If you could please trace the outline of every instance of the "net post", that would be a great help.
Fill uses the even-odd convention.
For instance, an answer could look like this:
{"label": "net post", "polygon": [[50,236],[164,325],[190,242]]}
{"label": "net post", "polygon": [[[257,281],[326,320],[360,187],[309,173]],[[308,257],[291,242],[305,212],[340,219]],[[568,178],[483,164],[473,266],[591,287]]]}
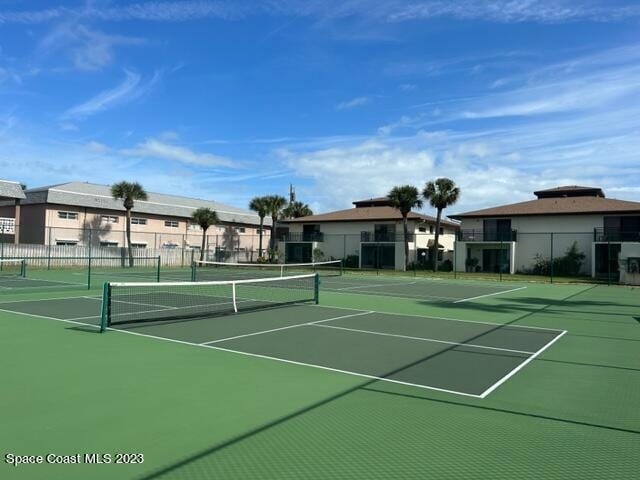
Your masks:
{"label": "net post", "polygon": [[194,282],[196,281],[196,261],[194,260],[192,260],[191,265],[191,281]]}
{"label": "net post", "polygon": [[161,257],[162,256],[158,255],[157,260],[157,270],[156,274],[157,282],[159,283],[161,279]]}
{"label": "net post", "polygon": [[105,332],[108,327],[110,323],[110,317],[111,295],[111,287],[109,283],[105,281],[103,288],[101,318],[100,332]]}
{"label": "net post", "polygon": [[236,296],[237,298],[236,291],[236,285],[238,285],[234,282],[232,282],[232,300],[234,311],[236,314],[238,312],[237,305]]}
{"label": "net post", "polygon": [[314,279],[314,300],[315,304],[319,304],[319,295],[320,277],[318,273],[316,273]]}
{"label": "net post", "polygon": [[344,273],[344,258],[342,259],[340,259],[339,268],[339,273],[341,277]]}
{"label": "net post", "polygon": [[26,273],[27,267],[26,259],[23,258],[21,264],[21,275],[22,277],[26,277]]}

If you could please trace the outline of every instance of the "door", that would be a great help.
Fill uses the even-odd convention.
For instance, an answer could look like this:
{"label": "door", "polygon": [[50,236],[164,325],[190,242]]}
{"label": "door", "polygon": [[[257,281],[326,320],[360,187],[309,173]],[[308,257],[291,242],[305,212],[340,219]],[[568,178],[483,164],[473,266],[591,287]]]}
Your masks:
{"label": "door", "polygon": [[507,249],[494,249],[488,248],[482,250],[483,257],[482,268],[482,272],[497,273],[501,272],[504,273],[510,273],[510,261]]}
{"label": "door", "polygon": [[362,244],[361,248],[362,256],[362,262],[361,264],[362,268],[389,269],[395,269],[395,244]]}
{"label": "door", "polygon": [[285,260],[286,263],[305,263],[312,262],[312,243],[293,243],[289,242],[286,243]]}

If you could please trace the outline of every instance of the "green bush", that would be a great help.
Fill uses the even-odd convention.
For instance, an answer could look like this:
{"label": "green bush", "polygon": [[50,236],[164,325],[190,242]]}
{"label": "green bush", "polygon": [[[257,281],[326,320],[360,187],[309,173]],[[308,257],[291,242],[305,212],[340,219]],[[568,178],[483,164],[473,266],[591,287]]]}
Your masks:
{"label": "green bush", "polygon": [[453,269],[453,264],[451,260],[447,259],[448,260],[444,260],[439,266],[439,270],[443,272],[451,272]]}
{"label": "green bush", "polygon": [[347,255],[345,259],[344,260],[344,267],[347,268],[359,268],[359,256],[357,255]]}
{"label": "green bush", "polygon": [[[577,242],[574,242],[566,251],[564,256],[553,259],[553,274],[561,276],[576,276],[580,275],[582,266],[587,256],[579,250]],[[534,255],[534,261],[531,269],[526,272],[530,274],[547,276],[551,274],[551,261],[539,254]]]}

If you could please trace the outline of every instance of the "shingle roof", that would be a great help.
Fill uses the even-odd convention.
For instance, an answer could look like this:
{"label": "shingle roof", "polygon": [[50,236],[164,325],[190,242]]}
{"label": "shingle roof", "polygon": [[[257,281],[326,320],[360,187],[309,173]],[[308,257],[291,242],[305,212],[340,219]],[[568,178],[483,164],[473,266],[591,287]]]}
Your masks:
{"label": "shingle roof", "polygon": [[594,196],[573,196],[571,197],[543,198],[478,210],[451,215],[450,218],[458,219],[480,217],[528,216],[533,215],[576,215],[610,213],[640,213],[640,202],[627,201]]}
{"label": "shingle roof", "polygon": [[[392,207],[384,206],[378,206],[376,207],[365,207],[353,208],[293,219],[287,222],[292,223],[336,222],[356,221],[389,220],[401,220],[402,216],[398,210]],[[420,220],[435,224],[436,220],[434,217],[414,212],[410,212],[408,218],[412,220]],[[457,228],[459,224],[442,219],[442,226],[449,226]]]}
{"label": "shingle roof", "polygon": [[605,197],[604,193],[600,187],[592,187],[572,185],[570,186],[562,186],[541,190],[535,191],[534,194],[539,198],[561,197],[566,196],[594,196]]}
{"label": "shingle roof", "polygon": [[5,180],[0,180],[0,199],[4,200],[9,199],[25,199],[25,195],[20,184],[21,183]]}
{"label": "shingle roof", "polygon": [[[133,212],[186,218],[190,217],[193,211],[198,208],[205,207],[216,211],[221,221],[229,223],[239,223],[253,225],[259,225],[259,217],[253,212],[213,201],[158,193],[148,192],[148,201],[136,200]],[[121,201],[113,199],[110,192],[110,186],[83,182],[71,182],[26,190],[26,199],[22,204],[34,204],[45,203],[114,210],[125,211]],[[265,225],[271,225],[271,219],[265,218]]]}

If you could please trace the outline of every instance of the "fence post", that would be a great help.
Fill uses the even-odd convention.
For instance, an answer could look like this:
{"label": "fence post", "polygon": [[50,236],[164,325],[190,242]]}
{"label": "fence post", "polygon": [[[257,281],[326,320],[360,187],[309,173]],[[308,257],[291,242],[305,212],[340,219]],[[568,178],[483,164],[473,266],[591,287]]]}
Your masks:
{"label": "fence post", "polygon": [[[499,281],[502,282],[502,271],[503,267],[501,263],[499,263]],[[500,242],[500,258],[503,254],[503,241],[501,237]]]}
{"label": "fence post", "polygon": [[607,285],[610,286],[611,284],[611,245],[609,236],[607,236]]}
{"label": "fence post", "polygon": [[88,258],[87,278],[87,289],[90,290],[91,288],[91,270],[92,258],[90,255]]}
{"label": "fence post", "polygon": [[48,237],[47,244],[48,242],[47,251],[47,270],[51,270],[51,233],[52,227],[47,227],[48,233]]}
{"label": "fence post", "polygon": [[550,234],[550,244],[551,242],[550,249],[550,267],[549,265],[550,271],[550,283],[553,283],[554,269],[554,257],[553,252],[554,240],[554,236],[553,232],[551,233]]}
{"label": "fence post", "polygon": [[158,284],[160,282],[161,270],[161,257],[162,256],[158,255],[157,260],[157,280]]}

